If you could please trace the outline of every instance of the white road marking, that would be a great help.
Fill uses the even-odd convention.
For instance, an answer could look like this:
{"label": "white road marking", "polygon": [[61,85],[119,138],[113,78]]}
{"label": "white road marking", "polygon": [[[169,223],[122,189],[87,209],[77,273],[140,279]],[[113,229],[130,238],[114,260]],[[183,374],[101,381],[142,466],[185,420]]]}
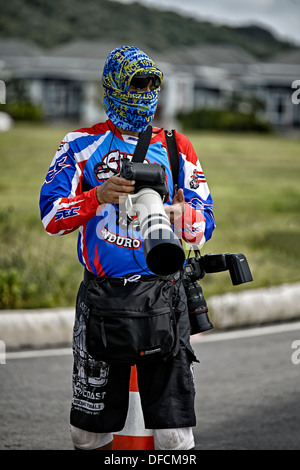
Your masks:
{"label": "white road marking", "polygon": [[58,349],[54,349],[32,350],[21,351],[11,352],[7,352],[6,354],[6,358],[7,360],[18,359],[37,358],[42,357],[48,357],[61,356],[72,355],[72,349],[70,348],[59,348]]}
{"label": "white road marking", "polygon": [[300,322],[292,322],[290,323],[285,323],[274,325],[243,329],[231,331],[219,332],[202,333],[202,334],[191,336],[191,343],[211,342],[215,342],[220,341],[237,339],[253,337],[286,332],[300,330]]}
{"label": "white road marking", "polygon": [[[212,342],[222,341],[253,337],[280,333],[300,330],[300,322],[292,322],[290,323],[285,323],[274,325],[243,329],[231,331],[220,332],[214,331],[207,333],[191,336],[191,343]],[[72,348],[59,348],[57,349],[29,350],[24,351],[6,352],[6,360],[22,359],[46,357],[55,357],[72,355]]]}

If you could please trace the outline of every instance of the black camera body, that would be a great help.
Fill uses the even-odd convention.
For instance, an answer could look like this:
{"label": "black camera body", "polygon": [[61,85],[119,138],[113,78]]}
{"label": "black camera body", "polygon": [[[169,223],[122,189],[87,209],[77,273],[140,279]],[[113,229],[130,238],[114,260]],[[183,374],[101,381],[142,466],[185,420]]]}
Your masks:
{"label": "black camera body", "polygon": [[188,308],[191,331],[191,335],[203,332],[212,329],[213,325],[210,321],[208,315],[208,308],[201,287],[197,281],[203,278],[206,273],[214,273],[229,270],[231,278],[232,284],[236,285],[252,281],[253,280],[249,266],[246,257],[241,253],[208,254],[203,256],[199,256],[199,250],[194,250],[197,257],[189,258],[183,273],[183,283],[187,297]]}
{"label": "black camera body", "polygon": [[163,165],[155,164],[147,164],[136,162],[132,162],[128,160],[124,159],[121,166],[120,176],[126,179],[131,180],[135,180],[135,193],[139,192],[142,188],[149,188],[154,190],[160,194],[163,204],[168,198],[169,194],[169,190],[166,182],[165,175],[165,168]]}

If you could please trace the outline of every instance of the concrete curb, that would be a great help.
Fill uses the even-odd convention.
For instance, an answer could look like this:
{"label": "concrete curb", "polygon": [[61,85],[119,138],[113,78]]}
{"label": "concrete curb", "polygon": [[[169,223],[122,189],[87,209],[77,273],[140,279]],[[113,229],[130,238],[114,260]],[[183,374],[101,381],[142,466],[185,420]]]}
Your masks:
{"label": "concrete curb", "polygon": [[[250,290],[211,297],[207,301],[209,309],[209,315],[216,329],[223,329],[248,326],[286,320],[300,319],[300,283],[294,283],[264,289]],[[39,348],[61,346],[71,346],[75,308],[70,308],[0,311],[0,340],[4,342],[7,350],[11,350],[23,348]]]}
{"label": "concrete curb", "polygon": [[221,329],[236,327],[241,327],[280,321],[300,319],[300,283],[288,284],[267,288],[263,288],[255,290],[248,290],[237,293],[229,293],[224,295],[211,297],[207,302],[210,313],[215,327]]}
{"label": "concrete curb", "polygon": [[72,332],[74,321],[75,308],[67,308],[63,309],[58,308],[56,309],[13,310],[7,310],[0,312],[0,338],[5,344],[7,350],[23,348],[40,348],[67,345],[71,345],[72,341]]}

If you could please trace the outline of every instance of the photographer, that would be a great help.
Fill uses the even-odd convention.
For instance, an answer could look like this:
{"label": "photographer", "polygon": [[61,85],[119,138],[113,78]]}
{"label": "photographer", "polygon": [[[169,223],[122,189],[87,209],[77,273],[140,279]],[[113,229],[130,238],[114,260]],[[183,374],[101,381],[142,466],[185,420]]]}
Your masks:
{"label": "photographer", "polygon": [[[67,134],[58,149],[41,190],[40,202],[41,218],[47,232],[52,235],[63,235],[78,229],[78,257],[84,268],[84,278],[77,296],[73,343],[74,360],[73,377],[73,398],[71,410],[71,436],[76,449],[112,449],[112,433],[119,431],[124,427],[128,405],[130,365],[119,364],[91,355],[88,346],[95,331],[89,324],[92,305],[98,315],[102,297],[97,298],[97,289],[104,285],[122,280],[122,290],[158,280],[163,286],[169,285],[168,280],[149,271],[143,248],[144,242],[139,225],[134,217],[122,215],[119,210],[121,202],[134,193],[136,182],[119,176],[123,161],[132,159],[139,137],[148,127],[154,117],[163,74],[146,54],[134,47],[126,46],[116,49],[109,54],[103,71],[104,105],[108,121]],[[179,336],[176,352],[153,362],[137,363],[139,389],[146,428],[154,430],[155,448],[165,450],[186,450],[194,447],[192,428],[196,423],[194,407],[194,387],[191,365],[196,360],[189,342],[190,329],[184,288],[177,275],[176,288],[180,306],[176,326]],[[211,237],[214,226],[211,197],[200,164],[189,140],[182,134],[177,133],[176,140],[179,156],[178,191],[174,194],[172,173],[168,156],[164,129],[154,128],[144,163],[163,165],[169,193],[164,205],[165,211],[175,228],[178,237],[197,245],[202,244]],[[116,302],[121,301],[121,289],[112,290]],[[100,336],[104,334],[103,325],[98,322]],[[139,294],[137,301],[143,305],[143,294]]]}

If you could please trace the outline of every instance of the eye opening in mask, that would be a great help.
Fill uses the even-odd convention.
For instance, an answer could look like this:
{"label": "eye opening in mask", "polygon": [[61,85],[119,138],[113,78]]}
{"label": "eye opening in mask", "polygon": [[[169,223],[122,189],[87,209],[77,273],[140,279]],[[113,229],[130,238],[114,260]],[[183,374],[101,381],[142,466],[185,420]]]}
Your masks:
{"label": "eye opening in mask", "polygon": [[142,74],[135,74],[131,80],[130,85],[135,88],[138,89],[143,89],[147,87],[151,81],[154,88],[155,89],[159,87],[161,83],[160,79],[158,76],[151,74],[144,75]]}

